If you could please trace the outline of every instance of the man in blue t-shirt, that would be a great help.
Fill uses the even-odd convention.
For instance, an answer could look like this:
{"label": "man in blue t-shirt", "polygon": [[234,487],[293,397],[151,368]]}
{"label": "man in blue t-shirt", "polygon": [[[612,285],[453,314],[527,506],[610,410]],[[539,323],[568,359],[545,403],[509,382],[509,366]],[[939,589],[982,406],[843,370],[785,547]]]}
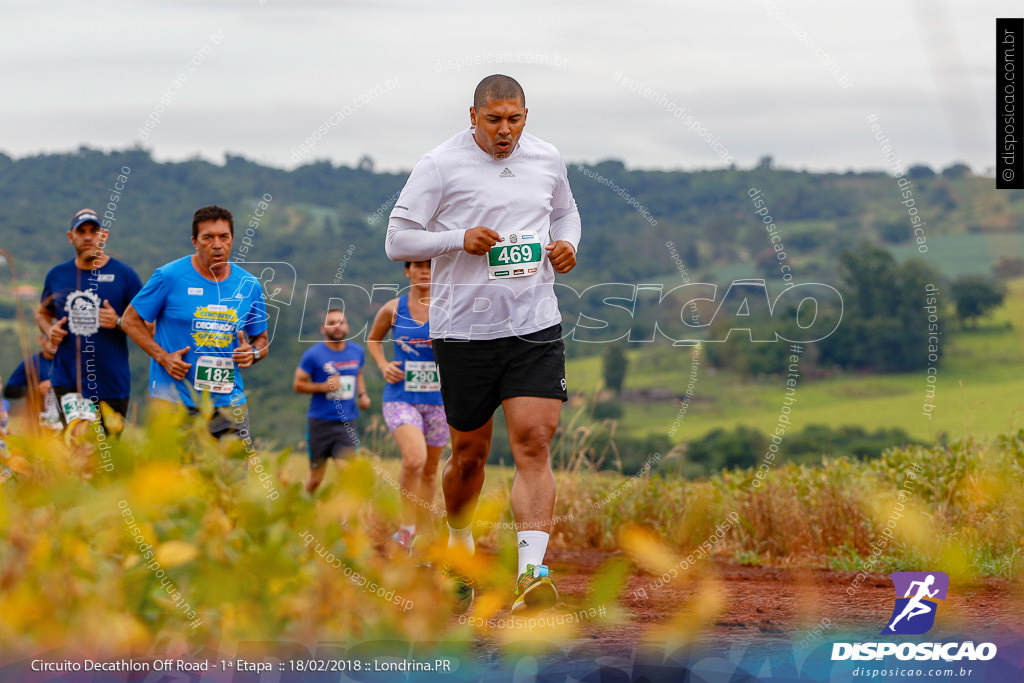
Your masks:
{"label": "man in blue t-shirt", "polygon": [[35,314],[40,329],[57,348],[52,364],[50,381],[61,409],[61,418],[65,423],[79,419],[91,420],[97,418],[99,401],[105,402],[120,415],[126,416],[130,393],[130,377],[127,337],[122,328],[122,314],[141,287],[141,280],[132,268],[103,252],[108,233],[97,213],[90,209],[82,209],[73,216],[67,236],[76,253],[75,258],[52,268],[45,278],[40,305]]}
{"label": "man in blue t-shirt", "polygon": [[226,208],[206,205],[195,212],[192,224],[192,241],[196,252],[159,267],[125,311],[123,323],[126,333],[150,356],[149,389],[151,397],[185,405],[190,414],[198,414],[198,394],[209,391],[216,411],[207,426],[216,439],[233,432],[248,442],[250,436],[245,392],[241,374],[236,370],[247,368],[266,357],[268,349],[267,320],[263,292],[256,278],[229,259],[233,240],[233,216]]}
{"label": "man in blue t-shirt", "polygon": [[368,409],[371,402],[365,386],[362,370],[365,358],[364,348],[346,340],[349,328],[343,312],[337,309],[329,309],[321,329],[324,339],[304,353],[295,372],[293,387],[295,392],[312,394],[308,414],[307,438],[311,472],[306,491],[312,493],[322,483],[328,458],[335,458],[358,448],[359,443],[355,425],[360,409]]}

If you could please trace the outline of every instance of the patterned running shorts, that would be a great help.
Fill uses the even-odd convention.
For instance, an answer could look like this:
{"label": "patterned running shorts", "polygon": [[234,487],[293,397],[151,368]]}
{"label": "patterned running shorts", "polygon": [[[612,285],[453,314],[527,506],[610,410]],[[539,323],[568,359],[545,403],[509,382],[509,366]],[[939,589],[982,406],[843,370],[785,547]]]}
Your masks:
{"label": "patterned running shorts", "polygon": [[387,401],[382,403],[382,412],[386,423],[392,434],[400,425],[412,425],[424,433],[427,446],[443,446],[448,442],[449,432],[443,404],[411,404],[404,402]]}

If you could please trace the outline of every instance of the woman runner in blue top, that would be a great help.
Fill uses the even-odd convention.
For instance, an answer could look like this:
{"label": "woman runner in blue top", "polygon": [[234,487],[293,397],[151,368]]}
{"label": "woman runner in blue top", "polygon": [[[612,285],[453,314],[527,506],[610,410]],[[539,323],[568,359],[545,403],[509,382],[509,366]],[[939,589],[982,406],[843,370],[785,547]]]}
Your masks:
{"label": "woman runner in blue top", "polygon": [[[409,292],[387,302],[377,314],[367,340],[367,350],[378,366],[386,382],[382,397],[382,410],[387,426],[393,435],[401,453],[402,465],[399,483],[404,492],[402,524],[392,539],[405,550],[410,550],[417,528],[417,522],[427,523],[429,510],[433,509],[437,466],[449,434],[440,389],[440,382],[429,335],[430,278],[431,264],[428,260],[405,263],[405,274],[411,285]],[[383,351],[383,341],[390,330],[394,336],[394,361],[388,362]]]}

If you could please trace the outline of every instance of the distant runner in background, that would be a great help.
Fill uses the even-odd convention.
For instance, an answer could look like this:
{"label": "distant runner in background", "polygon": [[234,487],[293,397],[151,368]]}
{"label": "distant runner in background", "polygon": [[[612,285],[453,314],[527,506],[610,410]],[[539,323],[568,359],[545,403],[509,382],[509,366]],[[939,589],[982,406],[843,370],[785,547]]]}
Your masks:
{"label": "distant runner in background", "polygon": [[355,422],[359,415],[359,409],[368,409],[371,403],[361,371],[365,361],[365,353],[362,347],[346,339],[349,329],[344,313],[338,309],[329,309],[320,328],[324,339],[304,353],[295,372],[293,386],[294,392],[312,394],[307,419],[307,438],[310,462],[310,478],[305,489],[312,494],[323,480],[328,459],[343,457],[358,449],[359,443]]}
{"label": "distant runner in background", "polygon": [[25,409],[36,411],[37,415],[27,415],[28,419],[33,421],[37,419],[42,426],[59,430],[61,426],[60,416],[49,378],[56,347],[47,336],[41,334],[38,339],[41,350],[30,357],[28,361],[29,373],[25,361],[19,364],[9,378],[3,389],[3,398],[8,399],[26,399]]}
{"label": "distant runner in background", "polygon": [[[195,212],[192,224],[192,242],[196,252],[159,267],[132,302],[124,316],[124,328],[135,342],[150,356],[149,388],[152,398],[184,405],[192,416],[199,413],[196,397],[203,392],[210,392],[215,410],[207,425],[209,432],[217,439],[233,433],[250,442],[249,418],[242,376],[237,369],[246,369],[265,358],[268,352],[267,318],[263,292],[257,279],[237,264],[229,261],[234,233],[232,213],[223,207],[206,205]],[[146,323],[155,324],[155,331]]]}
{"label": "distant runner in background", "polygon": [[[5,397],[4,399],[0,400],[0,436],[4,436],[8,435],[10,403]],[[0,377],[0,386],[2,386],[2,377]]]}
{"label": "distant runner in background", "polygon": [[[5,399],[0,399],[0,456],[6,458],[8,451],[5,437],[9,434],[8,430],[10,403]],[[0,465],[0,485],[11,477],[11,470],[5,465]],[[2,378],[0,378],[0,386],[2,386]]]}
{"label": "distant runner in background", "polygon": [[[408,293],[389,301],[378,311],[367,339],[368,351],[380,370],[386,383],[382,397],[382,414],[400,450],[402,461],[399,485],[411,495],[403,497],[402,525],[392,538],[398,545],[409,552],[417,533],[417,525],[421,529],[429,523],[428,510],[434,499],[437,466],[444,447],[448,440],[448,430],[440,388],[440,382],[429,333],[429,318],[431,263],[427,261],[405,262],[405,274],[412,286]],[[390,330],[394,336],[394,361],[387,362],[382,343]]]}
{"label": "distant runner in background", "polygon": [[67,237],[76,254],[74,258],[51,269],[45,278],[41,302],[36,312],[36,320],[40,329],[56,347],[50,378],[64,424],[88,422],[103,418],[99,411],[99,402],[104,402],[122,417],[126,415],[130,396],[130,375],[127,337],[122,327],[122,315],[142,285],[134,270],[122,262],[107,255],[104,250],[108,234],[98,214],[90,209],[81,209],[72,218]]}

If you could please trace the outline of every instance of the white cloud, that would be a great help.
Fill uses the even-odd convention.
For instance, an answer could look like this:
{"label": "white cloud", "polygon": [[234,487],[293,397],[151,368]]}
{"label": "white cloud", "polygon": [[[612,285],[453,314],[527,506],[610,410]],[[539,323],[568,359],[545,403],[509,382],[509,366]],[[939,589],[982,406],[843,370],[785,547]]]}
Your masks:
{"label": "white cloud", "polygon": [[[472,88],[483,74],[509,71],[527,87],[531,131],[557,144],[567,159],[593,161],[614,156],[634,167],[712,166],[718,157],[663,107],[613,81],[616,72],[644,82],[694,112],[744,166],[767,153],[786,166],[841,170],[881,166],[861,119],[876,112],[906,156],[940,167],[961,158],[981,171],[993,157],[994,18],[1015,13],[1016,4],[993,0],[953,6],[945,13],[879,1],[808,4],[791,0],[771,0],[790,20],[773,19],[756,0],[725,3],[675,2],[517,3],[511,10],[449,1],[426,4],[404,0],[376,3],[265,0],[145,4],[100,0],[86,7],[70,1],[10,8],[0,41],[0,81],[6,97],[0,124],[18,134],[5,136],[4,151],[14,155],[87,146],[124,147],[137,141],[136,131],[171,83],[218,30],[225,36],[175,94],[147,144],[162,158],[184,158],[198,153],[218,161],[226,150],[289,167],[291,152],[324,118],[387,79],[401,78],[401,87],[350,115],[317,145],[316,155],[351,164],[367,152],[385,169],[409,168],[419,155],[467,123]],[[830,66],[855,85],[844,90]],[[936,39],[956,50],[935,52]]]}

